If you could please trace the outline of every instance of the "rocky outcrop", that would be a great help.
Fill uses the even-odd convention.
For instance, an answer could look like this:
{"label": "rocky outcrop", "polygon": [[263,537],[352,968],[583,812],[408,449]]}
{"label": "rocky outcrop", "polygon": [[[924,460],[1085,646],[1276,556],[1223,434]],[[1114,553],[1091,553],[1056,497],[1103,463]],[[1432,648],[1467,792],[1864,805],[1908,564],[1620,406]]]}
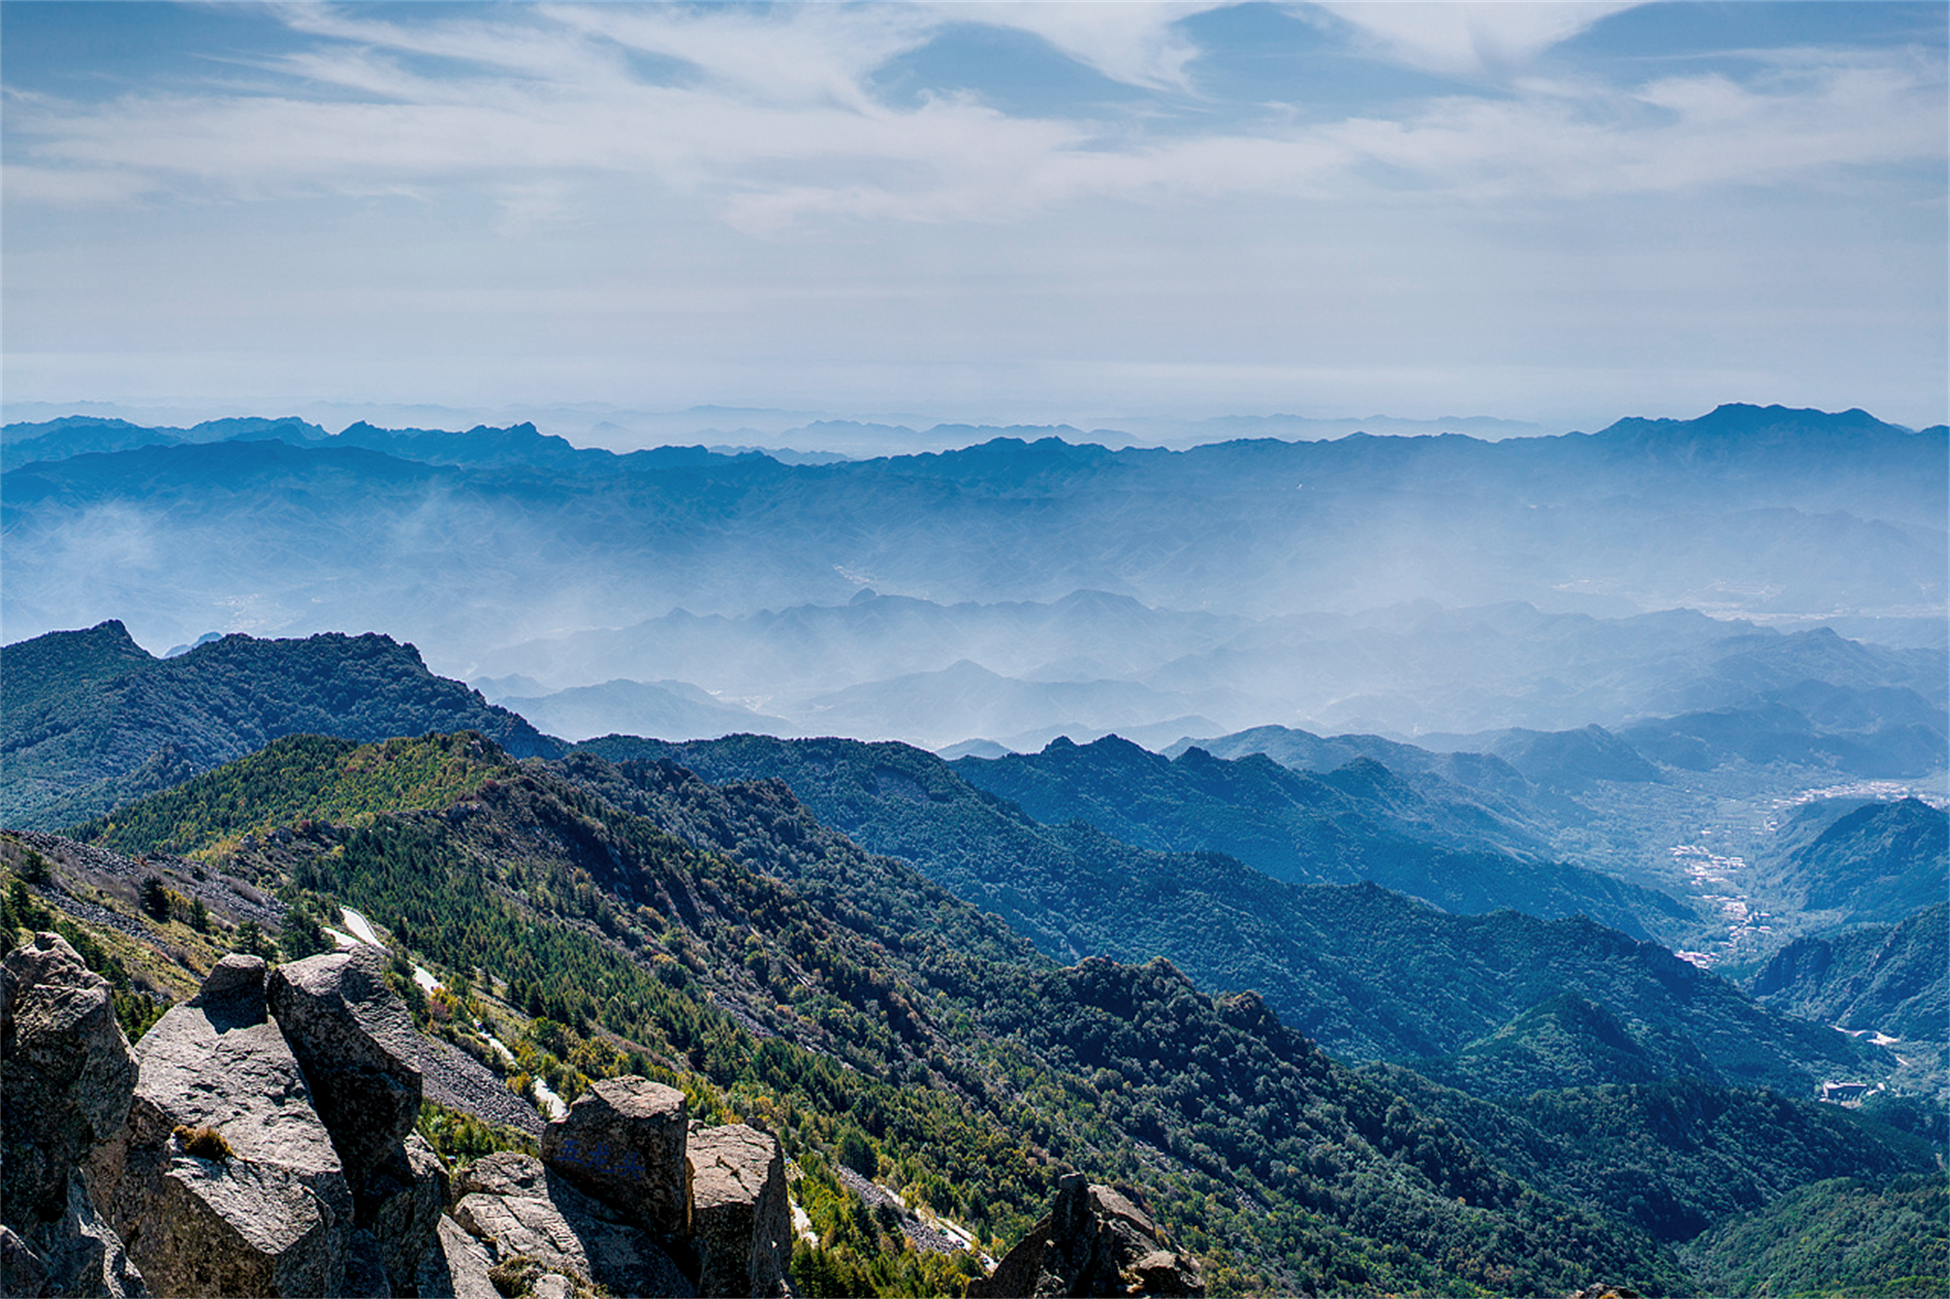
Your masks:
{"label": "rocky outcrop", "polygon": [[137,1067],[116,1018],[109,987],[58,934],[43,931],[0,963],[0,1135],[4,1140],[4,1159],[0,1161],[0,1290],[9,1295],[75,1294],[140,1295],[144,1287],[117,1237],[94,1208],[83,1162],[122,1129],[133,1095]]}
{"label": "rocky outcrop", "polygon": [[5,1025],[5,1222],[0,1224],[0,1261],[7,1296],[190,1294],[273,1296],[584,1299],[595,1294],[697,1296],[785,1294],[791,1234],[781,1150],[772,1136],[741,1125],[703,1130],[688,1123],[683,1093],[638,1077],[602,1080],[542,1134],[545,1160],[506,1151],[478,1160],[451,1177],[437,1154],[413,1129],[421,1092],[417,1036],[375,953],[343,951],[271,969],[257,956],[226,956],[192,999],[162,1016],[132,1053],[116,1022],[109,989],[58,936],[47,933],[0,965],[0,1015]]}
{"label": "rocky outcrop", "polygon": [[571,1106],[567,1115],[550,1123],[541,1138],[542,1159],[582,1190],[655,1233],[682,1234],[687,1230],[689,1178],[686,1156],[688,1125],[685,1097],[681,1091],[634,1076],[600,1080]]}
{"label": "rocky outcrop", "polygon": [[385,984],[383,958],[376,949],[361,946],[282,965],[271,974],[268,989],[269,1006],[311,1085],[316,1111],[331,1135],[348,1177],[356,1184],[387,1158],[414,1127],[422,1095],[419,1039],[402,1000]]}
{"label": "rocky outcrop", "polygon": [[490,1276],[492,1261],[486,1248],[471,1236],[451,1217],[442,1216],[439,1220],[435,1242],[421,1259],[415,1277],[415,1287],[420,1299],[503,1299]]}
{"label": "rocky outcrop", "polygon": [[495,1265],[531,1259],[541,1270],[593,1281],[620,1295],[696,1295],[697,1291],[651,1234],[582,1192],[534,1157],[512,1152],[499,1152],[475,1161],[455,1174],[455,1188],[460,1194],[452,1216],[470,1234],[488,1244]]}
{"label": "rocky outcrop", "polygon": [[784,1290],[792,1239],[782,1154],[776,1138],[742,1124],[711,1128],[693,1127],[688,1138],[688,1160],[691,1171],[691,1239],[700,1261],[699,1293],[706,1296],[775,1295]]}
{"label": "rocky outcrop", "polygon": [[298,1295],[336,1294],[343,1288],[353,1202],[336,1149],[312,1105],[305,1074],[266,1008],[264,963],[255,957],[228,956],[195,999],[168,1012],[145,1034],[135,1051],[138,1074],[126,1125],[89,1163],[97,1200],[153,1290],[159,1293]]}
{"label": "rocky outcrop", "polygon": [[1149,1214],[1112,1187],[1089,1184],[1081,1173],[1063,1176],[1050,1215],[1038,1223],[986,1278],[970,1285],[969,1295],[983,1299],[1030,1296],[1196,1296],[1204,1293],[1196,1261],[1165,1247]]}
{"label": "rocky outcrop", "polygon": [[116,1020],[110,989],[57,933],[39,933],[29,945],[11,953],[0,967],[0,1033],[5,1047],[0,1113],[7,1137],[2,1206],[5,1221],[19,1230],[22,1223],[58,1218],[65,1209],[69,1175],[86,1154],[119,1131],[129,1107],[137,1072],[127,1043]]}
{"label": "rocky outcrop", "polygon": [[414,1285],[421,1260],[435,1244],[439,1225],[448,1200],[449,1176],[440,1156],[416,1133],[411,1134],[354,1189],[355,1224],[373,1235],[379,1258],[393,1293],[407,1293]]}

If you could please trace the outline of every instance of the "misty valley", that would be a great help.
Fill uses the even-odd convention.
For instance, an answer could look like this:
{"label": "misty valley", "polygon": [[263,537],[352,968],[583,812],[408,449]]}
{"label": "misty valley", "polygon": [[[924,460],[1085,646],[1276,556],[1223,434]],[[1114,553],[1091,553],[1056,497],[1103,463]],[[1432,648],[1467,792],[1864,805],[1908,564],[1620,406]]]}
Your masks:
{"label": "misty valley", "polygon": [[1636,419],[1566,436],[1368,435],[1143,448],[1065,427],[934,430],[938,452],[850,457],[813,442],[767,454],[739,427],[695,429],[698,443],[613,454],[519,426],[459,432],[237,417],[178,429],[78,415],[3,430],[6,646],[0,652],[0,930],[5,937],[7,1293],[1024,1295],[1029,1294],[1950,1295],[1950,432],[1820,411],[1727,404],[1694,420]]}

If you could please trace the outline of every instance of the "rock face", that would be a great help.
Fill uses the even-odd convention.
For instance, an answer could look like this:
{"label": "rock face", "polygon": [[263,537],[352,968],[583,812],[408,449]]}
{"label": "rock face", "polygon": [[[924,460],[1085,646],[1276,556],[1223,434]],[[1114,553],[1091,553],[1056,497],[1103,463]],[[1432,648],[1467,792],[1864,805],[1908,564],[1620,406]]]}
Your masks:
{"label": "rock face", "polygon": [[415,1277],[415,1287],[420,1299],[502,1299],[490,1276],[491,1260],[487,1250],[450,1217],[439,1218],[435,1243],[422,1258]]}
{"label": "rock face", "polygon": [[[343,1286],[353,1201],[331,1138],[312,1107],[308,1082],[277,1024],[266,1019],[264,965],[257,958],[231,957],[219,968],[196,998],[167,1012],[145,1035],[135,1051],[138,1074],[126,1125],[114,1141],[96,1151],[90,1162],[96,1200],[157,1293],[308,1295],[336,1294]],[[229,1153],[206,1158],[189,1153],[176,1128],[214,1128]]]}
{"label": "rock face", "polygon": [[120,1241],[95,1209],[82,1163],[121,1130],[132,1099],[137,1067],[115,1016],[109,988],[57,933],[44,932],[0,963],[0,1134],[4,1139],[4,1162],[0,1164],[0,1291],[10,1295],[73,1294],[138,1295],[146,1292]]}
{"label": "rock face", "polygon": [[378,1257],[394,1294],[410,1291],[422,1258],[434,1245],[448,1194],[448,1173],[438,1154],[414,1132],[354,1189],[355,1221],[360,1228],[370,1231],[378,1246]]}
{"label": "rock face", "polygon": [[1026,1296],[1198,1296],[1204,1293],[1196,1261],[1165,1248],[1149,1215],[1111,1187],[1089,1184],[1080,1173],[1062,1177],[1052,1211],[1000,1262],[990,1276],[971,1285],[968,1294],[986,1299]]}
{"label": "rock face", "polygon": [[0,1207],[9,1226],[57,1218],[66,1210],[68,1176],[87,1153],[118,1132],[128,1111],[137,1072],[127,1042],[116,1020],[109,985],[90,971],[68,943],[56,933],[38,933],[30,944],[9,955],[0,967],[0,1036],[5,1040],[0,1111],[7,1142]]}
{"label": "rock face", "polygon": [[686,1231],[689,1178],[686,1157],[688,1127],[685,1096],[676,1089],[633,1076],[601,1080],[573,1103],[566,1117],[550,1122],[541,1139],[542,1160],[581,1189],[654,1232],[680,1235]]}
{"label": "rock face", "polygon": [[475,1237],[492,1242],[495,1264],[525,1257],[547,1271],[594,1280],[616,1294],[689,1296],[698,1293],[648,1232],[628,1223],[529,1155],[500,1151],[482,1158],[456,1173],[455,1181],[460,1197],[453,1210],[454,1220]]}
{"label": "rock face", "polygon": [[348,1177],[356,1184],[388,1157],[414,1127],[422,1095],[419,1040],[403,1001],[384,983],[383,958],[375,949],[363,946],[281,965],[270,975],[268,1004],[309,1081],[317,1112],[333,1139]]}
{"label": "rock face", "polygon": [[688,1137],[688,1158],[691,1169],[691,1237],[700,1261],[699,1293],[708,1296],[765,1296],[783,1293],[792,1240],[782,1155],[776,1138],[741,1124],[693,1129]]}

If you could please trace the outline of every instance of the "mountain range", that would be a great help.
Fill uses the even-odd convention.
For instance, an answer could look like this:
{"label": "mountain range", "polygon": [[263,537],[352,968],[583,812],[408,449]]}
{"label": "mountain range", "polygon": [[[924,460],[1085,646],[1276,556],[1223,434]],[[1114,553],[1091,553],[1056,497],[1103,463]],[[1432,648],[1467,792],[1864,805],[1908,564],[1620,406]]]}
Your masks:
{"label": "mountain range", "polygon": [[[1825,619],[1848,635],[1942,655],[1945,432],[1908,432],[1861,415],[1729,406],[1694,421],[1625,421],[1597,434],[1482,442],[1462,435],[1232,442],[1176,452],[1004,438],[949,451],[815,466],[680,447],[625,454],[573,447],[530,429],[322,431],[295,421],[260,420],[157,433],[73,421],[8,429],[11,460],[1,523],[33,567],[10,574],[7,617],[15,636],[118,617],[146,644],[186,644],[213,628],[274,634],[375,627],[419,645],[438,670],[465,678],[526,674],[549,689],[673,680],[804,725],[783,703],[867,725],[912,724],[840,693],[856,685],[949,670],[962,660],[1030,685],[1114,683],[1126,692],[1082,716],[1014,708],[942,719],[941,735],[904,734],[935,747],[1003,727],[1000,739],[1056,722],[1105,730],[1204,716],[1221,732],[1267,722],[1402,733],[1578,726],[1744,703],[1721,690],[1688,697],[1692,675],[1741,650],[1729,636],[1775,634],[1719,621],[1610,626],[1678,606],[1805,629]],[[1911,688],[1940,707],[1941,658],[1885,663],[1849,686]],[[853,652],[800,655],[794,673],[772,672],[797,623],[827,640],[842,626]],[[834,615],[865,589],[932,607]],[[1079,592],[1105,592],[1132,604],[1043,613]],[[1027,618],[1052,629],[1025,642],[1010,626]],[[1420,602],[1512,612],[1451,616]],[[1587,657],[1592,639],[1616,642],[1609,659]],[[1605,625],[1551,622],[1578,612]],[[916,615],[940,632],[914,638]]]}
{"label": "mountain range", "polygon": [[[427,1068],[417,1141],[475,1187],[605,1078],[668,1084],[700,1124],[745,1123],[779,1145],[798,1294],[980,1294],[1068,1239],[1064,1205],[1115,1206],[1173,1277],[1222,1293],[1942,1293],[1950,977],[1950,621],[1950,429],[1902,430],[1865,415],[1728,405],[1696,420],[1624,420],[1597,433],[1500,439],[1381,427],[1318,443],[1251,437],[1170,451],[1065,428],[933,428],[931,452],[876,455],[901,423],[785,425],[619,455],[520,426],[454,431],[247,417],[176,429],[81,417],[0,429],[7,644],[0,652],[0,935],[15,970],[63,962],[141,1057],[157,1017],[244,968],[226,952],[290,961],[340,945],[373,946]],[[6,1196],[8,1243],[86,1237],[75,1203],[30,1224]],[[839,442],[773,455],[749,449],[789,430]],[[486,1280],[514,1299],[542,1293],[532,1267]]]}

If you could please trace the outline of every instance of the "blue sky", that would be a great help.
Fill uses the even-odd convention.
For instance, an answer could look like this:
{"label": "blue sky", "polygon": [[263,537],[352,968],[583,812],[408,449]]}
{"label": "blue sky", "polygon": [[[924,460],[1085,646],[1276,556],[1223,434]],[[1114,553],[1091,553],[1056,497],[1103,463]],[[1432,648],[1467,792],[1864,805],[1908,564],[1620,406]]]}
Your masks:
{"label": "blue sky", "polygon": [[444,404],[471,409],[584,402],[664,411],[705,403],[962,419],[1110,422],[1119,416],[1487,414],[1590,429],[1625,414],[1692,415],[1730,399],[1867,410],[1912,426],[1946,418],[1946,6],[1939,4],[1272,4],[626,5],[8,3],[0,6],[4,88],[4,378],[7,403],[98,401],[273,414],[319,402]]}

